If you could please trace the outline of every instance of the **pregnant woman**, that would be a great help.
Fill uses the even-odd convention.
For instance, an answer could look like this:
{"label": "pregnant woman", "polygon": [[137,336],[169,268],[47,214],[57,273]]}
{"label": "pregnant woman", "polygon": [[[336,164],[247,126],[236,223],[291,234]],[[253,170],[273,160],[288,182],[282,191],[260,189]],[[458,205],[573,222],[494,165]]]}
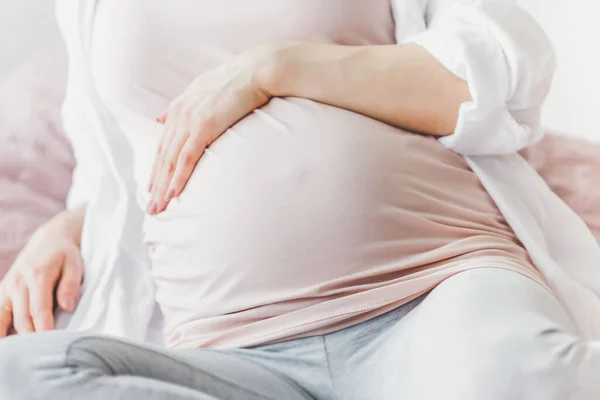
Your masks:
{"label": "pregnant woman", "polygon": [[[482,142],[519,137],[521,148],[539,136],[539,111],[553,72],[553,55],[546,39],[533,20],[510,1],[330,0],[126,0],[85,1],[59,3],[58,15],[71,57],[70,81],[64,120],[78,158],[69,208],[38,231],[0,287],[2,337],[13,327],[17,335],[0,340],[0,397],[4,399],[382,399],[557,399],[587,391],[584,360],[570,317],[551,292],[547,282],[465,158],[447,147],[456,136],[486,130]],[[81,332],[40,332],[54,329],[53,288],[60,308],[74,312],[83,273],[80,251],[86,264],[84,281],[106,296],[88,307],[89,315],[74,314],[83,329],[92,328],[94,308],[109,316],[112,299],[131,308],[131,316],[143,306],[144,272],[149,269],[164,319],[164,348]],[[129,276],[131,291],[118,284],[118,275]]]}

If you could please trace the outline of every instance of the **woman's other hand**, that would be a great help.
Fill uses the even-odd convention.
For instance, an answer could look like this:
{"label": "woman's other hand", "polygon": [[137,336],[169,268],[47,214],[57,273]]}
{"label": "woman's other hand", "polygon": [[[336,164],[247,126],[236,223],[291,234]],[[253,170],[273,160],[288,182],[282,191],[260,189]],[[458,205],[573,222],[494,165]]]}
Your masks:
{"label": "woman's other hand", "polygon": [[149,185],[150,199],[147,213],[154,214],[162,212],[170,201],[181,193],[205,150],[211,144],[230,127],[251,112],[267,103],[271,97],[262,83],[264,76],[274,74],[273,62],[274,48],[267,46],[260,46],[239,56],[233,60],[196,78],[184,92],[172,102],[167,112],[161,116],[157,120],[165,125],[165,132],[158,149]]}
{"label": "woman's other hand", "polygon": [[63,212],[55,217],[36,231],[7,274],[0,283],[0,338],[8,335],[12,328],[18,333],[44,331],[54,329],[54,292],[56,288],[56,298],[59,306],[66,311],[71,312],[75,310],[80,291],[83,274],[83,269],[80,251],[80,238],[85,208]]}

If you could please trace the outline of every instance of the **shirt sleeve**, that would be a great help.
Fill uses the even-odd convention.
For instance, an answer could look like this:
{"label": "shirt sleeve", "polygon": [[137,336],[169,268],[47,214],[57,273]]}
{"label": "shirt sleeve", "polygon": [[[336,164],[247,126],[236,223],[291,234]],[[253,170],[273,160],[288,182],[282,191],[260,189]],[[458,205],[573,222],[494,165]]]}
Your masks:
{"label": "shirt sleeve", "polygon": [[94,197],[100,181],[102,163],[98,156],[102,153],[92,138],[93,127],[88,117],[89,101],[82,73],[82,64],[78,52],[80,32],[78,27],[79,5],[75,7],[70,0],[58,0],[55,4],[55,14],[58,27],[66,46],[69,60],[69,71],[65,97],[62,107],[62,115],[63,127],[66,136],[70,142],[75,156],[75,163],[70,190],[67,199],[67,209],[74,209],[89,203]]}
{"label": "shirt sleeve", "polygon": [[423,0],[423,10],[428,30],[398,41],[420,44],[439,60],[445,67],[468,83],[473,100],[461,106],[455,134],[439,139],[444,145],[464,155],[497,155],[514,153],[539,141],[543,135],[541,123],[541,108],[550,88],[556,65],[554,50],[547,36],[532,16],[522,9],[512,0]]}
{"label": "shirt sleeve", "polygon": [[67,94],[62,107],[63,126],[67,137],[70,141],[72,146],[75,158],[75,166],[73,171],[71,187],[68,194],[66,203],[67,209],[74,209],[89,203],[98,187],[100,173],[97,166],[102,164],[96,159],[99,149],[93,147],[93,143],[87,136],[91,131],[85,118],[86,112],[82,105],[83,101],[81,101],[83,94],[80,86],[77,82],[77,73],[72,65],[69,72],[69,81],[67,87]]}

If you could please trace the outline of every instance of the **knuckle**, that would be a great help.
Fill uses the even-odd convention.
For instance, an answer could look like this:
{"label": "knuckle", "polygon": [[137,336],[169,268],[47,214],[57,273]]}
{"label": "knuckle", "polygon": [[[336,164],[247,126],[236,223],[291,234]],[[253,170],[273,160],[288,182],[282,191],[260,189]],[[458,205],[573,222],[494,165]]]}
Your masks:
{"label": "knuckle", "polygon": [[31,316],[35,319],[39,319],[44,318],[52,314],[50,307],[47,305],[42,305],[32,310],[32,314]]}
{"label": "knuckle", "polygon": [[77,291],[79,287],[79,282],[75,279],[71,277],[72,278],[66,278],[61,281],[61,287],[64,295],[65,294],[75,294]]}
{"label": "knuckle", "polygon": [[203,139],[203,135],[204,136],[202,131],[198,126],[198,129],[193,130],[190,135],[190,139],[192,140],[194,144],[196,144]]}
{"label": "knuckle", "polygon": [[32,305],[30,312],[30,314],[31,318],[36,319],[37,319],[44,316],[45,314],[45,310],[43,307],[39,306],[34,306]]}
{"label": "knuckle", "polygon": [[24,286],[25,286],[25,282],[26,280],[22,273],[15,273],[9,281],[8,285],[13,287],[16,288],[20,288]]}
{"label": "knuckle", "polygon": [[188,121],[192,118],[193,114],[193,110],[188,107],[182,107],[179,113],[181,119],[185,121]]}
{"label": "knuckle", "polygon": [[195,163],[195,158],[193,153],[189,151],[186,151],[182,153],[181,158],[182,163],[186,166],[189,166]]}
{"label": "knuckle", "polygon": [[[203,117],[198,120],[197,125],[200,132],[211,132],[215,124],[215,119],[210,117]],[[202,136],[206,137],[206,134]]]}
{"label": "knuckle", "polygon": [[170,148],[165,156],[164,162],[167,164],[174,161],[173,160],[175,157],[176,159],[177,152],[176,154],[176,149],[172,148]]}
{"label": "knuckle", "polygon": [[74,243],[69,243],[69,245],[65,247],[64,252],[65,256],[66,256],[71,259],[78,258],[81,256],[81,251],[79,247]]}
{"label": "knuckle", "polygon": [[203,129],[199,129],[192,134],[190,138],[192,142],[194,149],[196,152],[204,148],[204,147],[208,146],[208,137]]}
{"label": "knuckle", "polygon": [[60,282],[62,286],[63,284],[71,288],[73,287],[78,288],[82,280],[82,269],[81,265],[73,265],[70,270],[64,272]]}
{"label": "knuckle", "polygon": [[168,158],[166,154],[163,154],[158,161],[158,167],[157,174],[157,178],[161,178],[160,177],[163,172],[164,168],[167,164]]}
{"label": "knuckle", "polygon": [[191,174],[187,171],[191,171],[191,166],[180,171],[174,179],[174,185],[181,191],[185,185],[186,185],[189,180]]}
{"label": "knuckle", "polygon": [[42,284],[46,281],[47,277],[47,270],[48,269],[43,266],[38,265],[38,266],[33,267],[30,273],[33,281],[37,284]]}
{"label": "knuckle", "polygon": [[174,157],[169,157],[168,162],[167,160],[166,166],[167,178],[173,174],[176,168],[176,163],[173,158]]}
{"label": "knuckle", "polygon": [[169,106],[169,114],[176,113],[178,113],[183,109],[184,105],[183,99],[180,97],[178,97],[171,102]]}
{"label": "knuckle", "polygon": [[72,276],[68,277],[64,277],[60,282],[60,284],[61,292],[65,294],[73,294],[78,290],[80,286],[80,282],[79,281],[76,277]]}

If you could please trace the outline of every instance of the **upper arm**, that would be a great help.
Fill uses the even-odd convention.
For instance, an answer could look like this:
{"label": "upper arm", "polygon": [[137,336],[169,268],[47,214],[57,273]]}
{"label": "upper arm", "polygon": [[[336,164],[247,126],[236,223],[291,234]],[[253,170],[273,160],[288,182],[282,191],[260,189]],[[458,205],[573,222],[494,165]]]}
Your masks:
{"label": "upper arm", "polygon": [[549,91],[555,68],[555,58],[552,46],[545,33],[532,16],[522,9],[512,0],[418,0],[420,5],[427,30],[406,40],[421,44],[452,72],[468,82],[473,101],[462,105],[455,134],[443,140],[445,144],[464,154],[502,154],[515,152],[539,140],[542,135],[540,118],[542,105]]}

